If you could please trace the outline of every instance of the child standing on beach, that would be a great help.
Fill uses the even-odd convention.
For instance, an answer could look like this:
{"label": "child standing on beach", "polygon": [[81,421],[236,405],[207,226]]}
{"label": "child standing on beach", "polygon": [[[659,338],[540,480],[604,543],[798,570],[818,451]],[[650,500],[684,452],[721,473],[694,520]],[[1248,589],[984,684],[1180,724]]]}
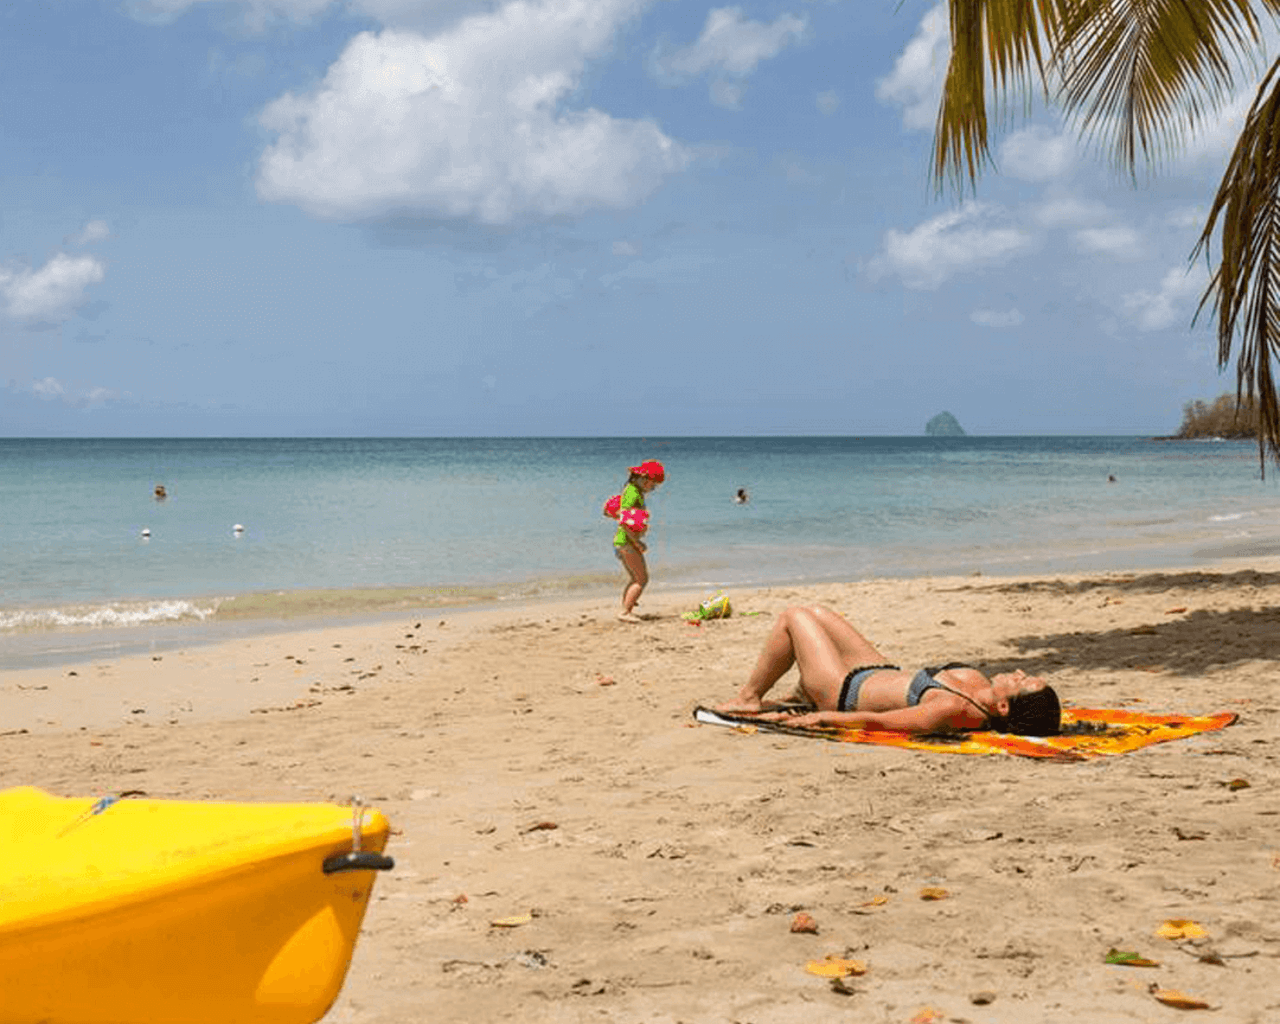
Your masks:
{"label": "child standing on beach", "polygon": [[644,511],[645,495],[657,488],[665,479],[664,467],[657,460],[648,460],[630,468],[628,481],[622,493],[618,511],[620,524],[614,538],[614,553],[627,571],[629,578],[622,593],[621,609],[617,616],[620,621],[635,623],[643,621],[633,611],[648,581],[648,574],[644,554],[647,548],[640,538],[647,526],[647,512],[640,516],[626,514],[629,509]]}

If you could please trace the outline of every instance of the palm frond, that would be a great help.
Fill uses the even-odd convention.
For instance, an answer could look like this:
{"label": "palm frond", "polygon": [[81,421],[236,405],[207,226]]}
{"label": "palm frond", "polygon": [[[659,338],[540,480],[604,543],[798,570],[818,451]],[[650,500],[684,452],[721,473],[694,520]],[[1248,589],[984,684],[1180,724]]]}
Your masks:
{"label": "palm frond", "polygon": [[1229,97],[1237,72],[1259,51],[1260,31],[1251,0],[1067,0],[1059,11],[1052,68],[1062,83],[1057,97],[1067,115],[1077,123],[1083,135],[1097,139],[1119,167],[1133,173],[1140,155],[1153,164],[1173,151]]}
{"label": "palm frond", "polygon": [[[1260,48],[1260,30],[1253,0],[949,0],[951,55],[935,130],[933,178],[939,188],[946,181],[973,185],[990,160],[990,126],[988,122],[988,82],[997,103],[1038,81],[1082,131],[1110,150],[1118,165],[1133,173],[1140,155],[1153,163],[1174,150],[1227,99],[1241,65],[1253,59]],[[1280,0],[1255,0],[1271,12],[1280,14]]]}
{"label": "palm frond", "polygon": [[1048,54],[1043,19],[1053,19],[1055,9],[1067,0],[949,0],[951,49],[944,90],[935,129],[933,178],[939,188],[948,178],[961,187],[975,184],[983,168],[990,162],[986,88],[989,73],[999,99],[1016,87],[1032,87],[1037,78],[1043,85]]}
{"label": "palm frond", "polygon": [[1280,462],[1280,401],[1277,396],[1273,366],[1280,358],[1280,60],[1275,62],[1262,80],[1218,190],[1193,256],[1209,255],[1210,244],[1220,222],[1221,260],[1200,303],[1200,310],[1211,304],[1217,319],[1220,368],[1228,364],[1238,334],[1240,345],[1237,361],[1237,398],[1255,401],[1259,416],[1259,455],[1265,472],[1265,454]]}

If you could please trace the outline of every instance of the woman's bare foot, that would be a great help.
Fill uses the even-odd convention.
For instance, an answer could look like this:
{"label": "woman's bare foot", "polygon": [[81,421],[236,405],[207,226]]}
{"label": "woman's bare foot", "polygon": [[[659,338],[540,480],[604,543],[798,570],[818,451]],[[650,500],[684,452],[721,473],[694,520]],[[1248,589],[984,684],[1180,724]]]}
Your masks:
{"label": "woman's bare foot", "polygon": [[619,612],[616,618],[620,621],[630,623],[642,623],[644,620],[637,615],[631,612]]}

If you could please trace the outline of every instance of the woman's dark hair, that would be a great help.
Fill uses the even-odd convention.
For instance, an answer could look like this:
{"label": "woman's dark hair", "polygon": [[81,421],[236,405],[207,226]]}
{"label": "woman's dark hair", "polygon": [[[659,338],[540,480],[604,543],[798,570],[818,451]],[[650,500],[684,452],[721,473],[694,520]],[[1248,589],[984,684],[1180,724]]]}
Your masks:
{"label": "woman's dark hair", "polygon": [[996,731],[1029,736],[1045,736],[1058,735],[1061,730],[1061,706],[1057,693],[1048,685],[1040,689],[1017,693],[1009,699],[1009,711],[1006,717],[993,717],[990,721],[990,728]]}

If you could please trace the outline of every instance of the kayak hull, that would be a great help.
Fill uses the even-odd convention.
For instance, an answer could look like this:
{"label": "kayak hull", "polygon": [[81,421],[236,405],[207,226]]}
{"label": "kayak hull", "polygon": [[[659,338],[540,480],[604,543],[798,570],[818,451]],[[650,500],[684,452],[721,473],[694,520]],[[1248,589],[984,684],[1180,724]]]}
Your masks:
{"label": "kayak hull", "polygon": [[[26,788],[0,793],[0,971],[0,1024],[310,1024],[328,1011],[345,978],[377,872],[367,868],[325,873],[324,861],[353,850],[353,811],[336,805],[262,805],[123,800],[94,814],[92,800],[65,800]],[[365,852],[381,852],[390,830],[385,818],[375,811],[364,814],[359,846]],[[39,840],[22,851],[14,841],[26,831]]]}

